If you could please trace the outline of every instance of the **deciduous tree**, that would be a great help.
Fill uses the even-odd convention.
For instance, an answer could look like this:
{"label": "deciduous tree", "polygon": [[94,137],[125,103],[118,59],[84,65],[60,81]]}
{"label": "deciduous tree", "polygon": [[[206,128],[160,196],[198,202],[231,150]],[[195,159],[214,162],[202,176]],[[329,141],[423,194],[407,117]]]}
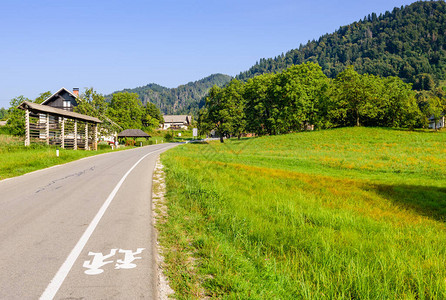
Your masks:
{"label": "deciduous tree", "polygon": [[155,104],[148,102],[144,108],[142,116],[142,123],[144,127],[148,127],[152,129],[158,127],[160,123],[163,123],[164,121],[161,111],[159,110]]}
{"label": "deciduous tree", "polygon": [[143,127],[141,121],[143,114],[143,106],[136,93],[130,93],[120,92],[112,95],[109,111],[109,115],[112,119],[115,122],[124,129],[139,129]]}
{"label": "deciduous tree", "polygon": [[207,117],[209,121],[220,136],[220,142],[224,142],[223,137],[231,134],[235,134],[239,136],[245,129],[244,102],[242,95],[242,84],[237,80],[232,80],[223,90],[217,86],[212,87],[206,100],[206,107],[208,111]]}
{"label": "deciduous tree", "polygon": [[25,113],[24,111],[17,108],[23,101],[32,101],[22,95],[15,98],[11,99],[10,103],[10,107],[8,110],[8,115],[7,128],[10,133],[11,134],[20,136],[25,134]]}
{"label": "deciduous tree", "polygon": [[43,102],[53,94],[49,91],[45,91],[47,92],[40,93],[38,97],[34,100],[35,103],[40,104]]}

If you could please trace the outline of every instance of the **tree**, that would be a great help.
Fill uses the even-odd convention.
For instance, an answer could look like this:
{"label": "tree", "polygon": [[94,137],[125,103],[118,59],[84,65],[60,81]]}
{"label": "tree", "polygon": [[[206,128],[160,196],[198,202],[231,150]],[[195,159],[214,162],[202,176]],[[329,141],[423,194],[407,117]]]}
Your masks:
{"label": "tree", "polygon": [[380,88],[376,86],[377,82],[373,80],[374,78],[366,75],[362,76],[357,73],[352,67],[348,67],[336,77],[334,81],[335,89],[334,95],[337,102],[337,116],[341,121],[341,126],[360,126],[363,119],[373,119],[379,112],[379,106],[376,105],[376,89]]}
{"label": "tree", "polygon": [[112,95],[109,112],[108,113],[111,118],[120,126],[124,129],[142,129],[142,124],[141,120],[143,115],[143,106],[136,93],[132,93],[120,92]]}
{"label": "tree", "polygon": [[382,99],[383,107],[382,122],[379,126],[398,127],[402,127],[407,126],[412,128],[415,124],[415,122],[420,113],[415,101],[415,92],[411,90],[411,85],[403,82],[400,78],[394,77],[388,77],[383,79]]}
{"label": "tree", "polygon": [[118,126],[107,116],[108,110],[108,104],[105,100],[105,96],[97,92],[92,87],[85,90],[77,99],[78,104],[74,109],[74,111],[82,114],[91,116],[96,117],[102,121],[101,130],[108,134],[118,131]]}
{"label": "tree", "polygon": [[1,109],[0,107],[0,120],[6,119],[8,114],[8,110],[2,107]]}
{"label": "tree", "polygon": [[[17,108],[23,101],[34,102],[22,95],[15,98],[10,101],[10,107],[8,110],[8,116],[7,127],[9,132],[14,135],[25,135],[25,112]],[[53,94],[49,91],[40,93],[38,97],[34,100],[35,103],[40,104],[45,100]]]}
{"label": "tree", "polygon": [[53,94],[49,91],[45,91],[47,92],[40,93],[38,97],[34,100],[35,103],[40,104],[43,102]]}
{"label": "tree", "polygon": [[161,112],[155,104],[148,102],[144,108],[142,116],[142,122],[143,126],[151,128],[155,128],[159,126],[159,124],[164,122],[163,116],[162,116]]}
{"label": "tree", "polygon": [[245,83],[243,96],[246,102],[246,109],[245,109],[247,124],[247,128],[248,132],[252,132],[259,135],[268,134],[272,134],[275,130],[275,123],[273,111],[276,111],[276,105],[272,99],[271,94],[271,89],[272,81],[275,75],[267,73],[262,75],[256,76],[250,79]]}
{"label": "tree", "polygon": [[245,131],[246,127],[245,106],[245,101],[243,97],[243,84],[239,81],[234,79],[223,89],[223,97],[226,98],[228,103],[232,106],[231,108],[232,118],[231,123],[232,121],[231,128],[232,126],[231,134],[237,136],[239,140],[241,136]]}
{"label": "tree", "polygon": [[22,95],[12,99],[10,102],[10,107],[8,110],[8,115],[7,128],[11,135],[23,136],[25,133],[25,113],[23,110],[16,108],[24,101],[29,101],[31,100],[27,98]]}
{"label": "tree", "polygon": [[223,90],[217,86],[212,87],[206,100],[206,107],[208,111],[207,118],[208,118],[208,122],[212,124],[214,129],[216,130],[220,137],[220,142],[224,142],[223,137],[231,134],[235,134],[239,136],[244,131],[245,127],[244,104],[242,93],[242,84],[237,80],[232,80]]}
{"label": "tree", "polygon": [[85,90],[77,99],[78,104],[75,108],[76,112],[87,115],[96,117],[101,119],[105,116],[107,111],[108,105],[103,95],[98,93],[91,87]]}
{"label": "tree", "polygon": [[197,127],[199,135],[204,135],[210,132],[214,127],[212,123],[210,122],[208,113],[208,109],[205,107],[204,107],[198,111],[198,122]]}
{"label": "tree", "polygon": [[419,74],[415,77],[415,81],[413,87],[413,88],[417,90],[433,90],[435,87],[435,83],[433,78],[431,74],[421,73],[423,74]]}
{"label": "tree", "polygon": [[323,109],[324,98],[328,89],[328,79],[324,74],[320,66],[315,63],[309,62],[304,64],[292,66],[283,72],[277,75],[274,84],[274,97],[280,104],[280,115],[279,119],[281,124],[282,132],[292,131],[305,129],[307,125],[316,125],[320,127],[322,123],[322,116],[319,112]]}

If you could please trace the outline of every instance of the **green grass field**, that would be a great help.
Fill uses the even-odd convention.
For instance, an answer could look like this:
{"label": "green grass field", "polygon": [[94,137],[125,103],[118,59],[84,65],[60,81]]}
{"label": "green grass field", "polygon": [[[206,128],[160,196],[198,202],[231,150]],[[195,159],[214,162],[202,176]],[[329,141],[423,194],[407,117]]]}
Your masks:
{"label": "green grass field", "polygon": [[[60,149],[60,147],[48,146],[43,144],[33,143],[28,147],[23,146],[23,138],[0,134],[0,180],[25,174],[26,173],[56,165],[76,160],[85,157],[95,155],[112,151],[110,147],[106,145],[100,145],[99,151],[91,151]],[[59,157],[56,156],[56,149],[59,149]]]}
{"label": "green grass field", "polygon": [[414,132],[374,128],[344,128],[340,129],[230,141],[226,143],[190,144],[177,147],[162,155],[167,174],[169,218],[159,226],[170,281],[178,299],[210,297],[236,299],[446,299],[446,132]]}

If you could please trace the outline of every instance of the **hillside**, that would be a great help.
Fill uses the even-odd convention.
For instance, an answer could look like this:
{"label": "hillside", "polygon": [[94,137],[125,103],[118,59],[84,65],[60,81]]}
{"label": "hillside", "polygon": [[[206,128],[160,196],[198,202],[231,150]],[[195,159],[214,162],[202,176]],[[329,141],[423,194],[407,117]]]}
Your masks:
{"label": "hillside", "polygon": [[414,89],[430,89],[434,80],[437,82],[445,79],[446,63],[446,3],[442,1],[432,1],[428,2],[417,2],[407,6],[394,9],[378,16],[374,13],[357,22],[340,28],[332,34],[328,34],[290,51],[274,58],[262,59],[248,70],[239,74],[238,79],[245,80],[260,74],[282,71],[293,64],[300,64],[310,61],[319,63],[326,75],[333,78],[349,65],[353,65],[358,72],[384,76],[398,76],[407,82],[414,83]]}
{"label": "hillside", "polygon": [[199,108],[204,105],[204,97],[212,86],[216,85],[221,87],[228,83],[232,78],[231,76],[220,74],[214,74],[200,80],[181,85],[176,88],[168,88],[152,83],[144,86],[131,89],[126,89],[116,92],[126,92],[137,93],[144,105],[148,102],[154,103],[164,114],[193,114],[197,112]]}

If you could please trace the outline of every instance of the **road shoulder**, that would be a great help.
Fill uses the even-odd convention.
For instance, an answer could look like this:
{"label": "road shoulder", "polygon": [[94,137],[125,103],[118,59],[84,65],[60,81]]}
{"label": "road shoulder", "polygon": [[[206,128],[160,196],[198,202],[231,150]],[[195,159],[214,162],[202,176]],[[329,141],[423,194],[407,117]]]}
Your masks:
{"label": "road shoulder", "polygon": [[161,162],[160,157],[158,157],[153,174],[152,193],[152,215],[156,240],[156,259],[158,278],[158,293],[159,299],[169,299],[169,296],[173,295],[174,293],[164,272],[166,265],[164,261],[163,250],[164,250],[159,241],[158,237],[159,233],[157,227],[158,224],[166,222],[168,215],[168,213],[165,196],[166,190],[164,167]]}

